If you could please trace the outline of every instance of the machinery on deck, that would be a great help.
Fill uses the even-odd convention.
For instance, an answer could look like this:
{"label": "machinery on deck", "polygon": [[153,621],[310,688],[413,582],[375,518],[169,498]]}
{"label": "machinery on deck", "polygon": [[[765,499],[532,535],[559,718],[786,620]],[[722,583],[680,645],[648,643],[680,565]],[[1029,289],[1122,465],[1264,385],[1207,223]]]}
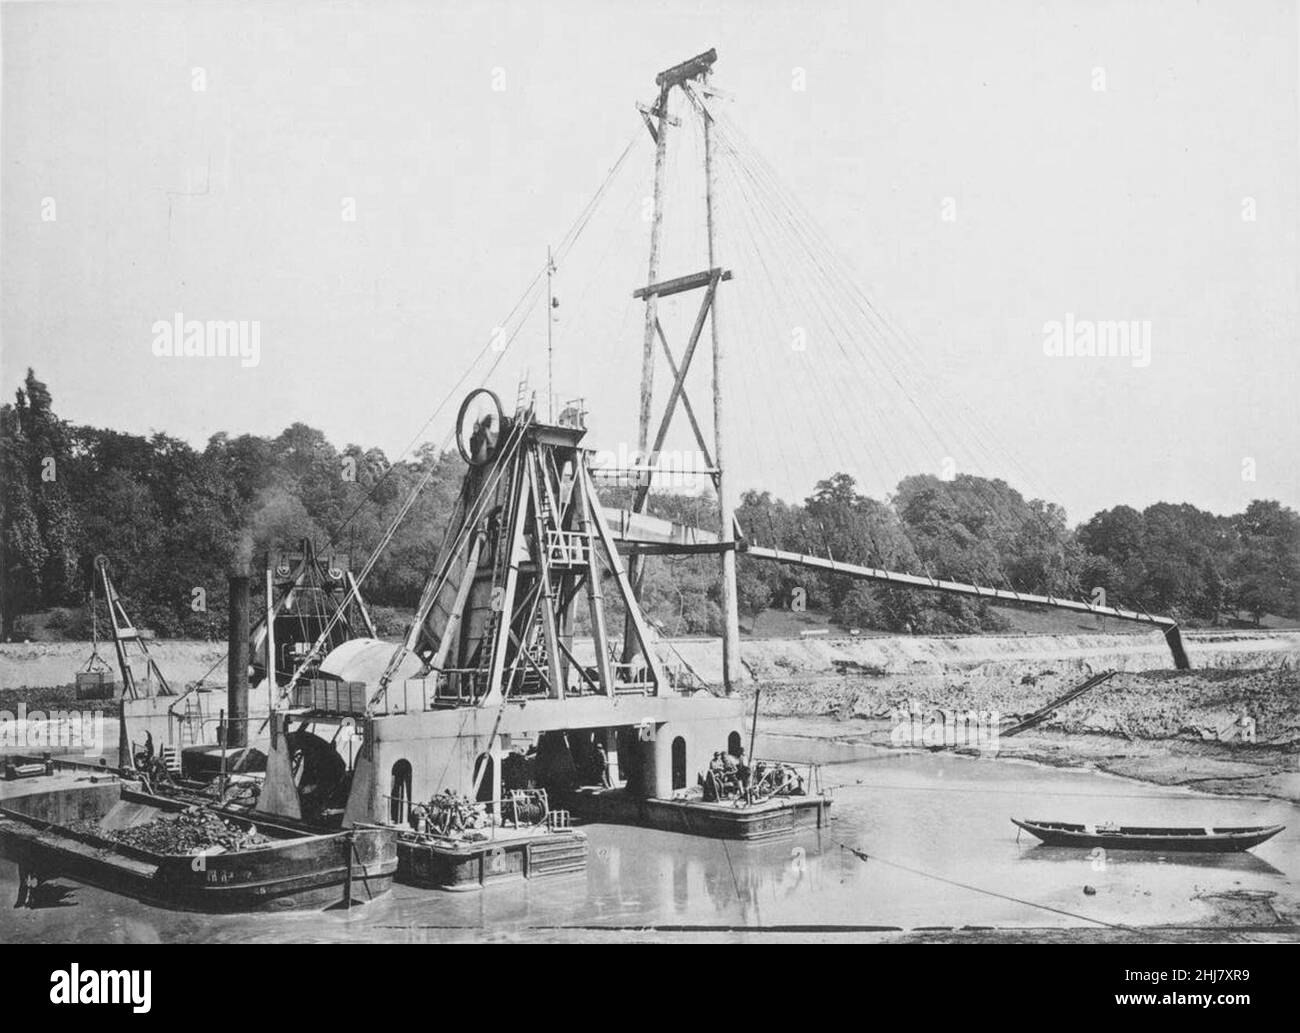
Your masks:
{"label": "machinery on deck", "polygon": [[302,538],[295,549],[283,549],[267,555],[268,609],[254,625],[249,642],[254,684],[267,677],[268,631],[277,686],[286,683],[296,671],[308,676],[319,670],[319,660],[337,647],[358,638],[377,638],[375,627],[346,553],[319,554],[310,538]]}

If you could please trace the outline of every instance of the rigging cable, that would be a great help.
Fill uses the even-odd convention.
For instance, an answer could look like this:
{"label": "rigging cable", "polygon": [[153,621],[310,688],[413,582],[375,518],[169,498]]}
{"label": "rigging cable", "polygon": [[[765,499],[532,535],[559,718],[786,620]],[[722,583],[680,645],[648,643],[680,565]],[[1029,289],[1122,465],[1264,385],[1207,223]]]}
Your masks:
{"label": "rigging cable", "polygon": [[[364,507],[371,502],[377,489],[393,472],[483,358],[496,342],[490,339],[477,354],[453,386],[446,394],[405,449],[368,490],[363,498],[331,536],[327,550],[336,544],[343,532]],[[633,135],[606,174],[600,186],[561,239],[555,256],[567,255],[574,247],[640,138],[639,133]],[[391,539],[440,464],[436,460],[424,474],[403,504],[396,519],[368,560],[362,575],[355,580],[357,590],[376,562],[379,554]],[[523,312],[524,318],[535,306],[539,287],[545,278],[546,264],[544,262],[508,314],[503,327],[527,304]],[[485,382],[494,373],[522,328],[523,317],[500,349],[484,378]],[[228,657],[228,649],[191,687],[201,685]],[[442,441],[438,450],[439,458],[447,448],[455,432],[453,427]],[[301,664],[294,678],[301,673]]]}

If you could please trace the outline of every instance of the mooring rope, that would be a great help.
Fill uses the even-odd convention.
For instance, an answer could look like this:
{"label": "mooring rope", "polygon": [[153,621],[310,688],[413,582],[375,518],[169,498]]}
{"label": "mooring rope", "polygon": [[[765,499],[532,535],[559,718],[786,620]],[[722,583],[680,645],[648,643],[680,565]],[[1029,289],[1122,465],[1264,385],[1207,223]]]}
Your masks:
{"label": "mooring rope", "polygon": [[871,854],[840,842],[839,846],[864,862],[872,861],[925,878],[980,894],[1078,920],[1152,939],[1161,939],[1165,942],[1179,942],[1153,934],[1150,929],[1141,929],[1121,923],[1112,922],[1006,894],[946,877]]}

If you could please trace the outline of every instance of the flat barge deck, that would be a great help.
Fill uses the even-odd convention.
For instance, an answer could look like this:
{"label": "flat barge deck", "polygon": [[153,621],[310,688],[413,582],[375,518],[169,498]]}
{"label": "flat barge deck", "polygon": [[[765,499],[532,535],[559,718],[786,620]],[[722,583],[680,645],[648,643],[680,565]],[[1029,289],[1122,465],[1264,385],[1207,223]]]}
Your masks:
{"label": "flat barge deck", "polygon": [[807,828],[821,829],[829,822],[830,799],[824,795],[782,796],[750,804],[734,801],[709,802],[691,796],[668,799],[636,797],[624,788],[582,787],[566,797],[565,802],[574,815],[586,820],[625,824],[715,838],[749,841],[766,839]]}

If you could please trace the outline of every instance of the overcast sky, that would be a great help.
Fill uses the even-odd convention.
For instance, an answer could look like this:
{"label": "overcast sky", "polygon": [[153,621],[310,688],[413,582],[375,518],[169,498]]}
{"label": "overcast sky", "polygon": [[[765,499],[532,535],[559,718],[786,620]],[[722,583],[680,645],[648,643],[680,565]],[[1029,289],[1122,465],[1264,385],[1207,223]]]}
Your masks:
{"label": "overcast sky", "polygon": [[[1,370],[6,399],[33,365],[67,419],[139,433],[161,430],[201,446],[215,431],[273,434],[295,420],[398,457],[414,439],[441,441],[452,412],[424,422],[498,326],[630,141],[633,150],[557,278],[556,393],[588,398],[593,446],[633,442],[643,318],[629,292],[645,280],[651,147],[634,105],[653,100],[655,72],[713,46],[720,106],[804,207],[853,281],[907,334],[906,358],[923,372],[894,377],[870,340],[832,341],[807,257],[779,246],[779,216],[742,192],[720,198],[719,255],[736,276],[720,295],[732,464],[740,485],[801,498],[819,476],[844,468],[881,496],[906,472],[941,472],[944,459],[1064,503],[1075,521],[1111,504],[1185,500],[1224,513],[1264,496],[1300,507],[1299,31],[1291,0],[809,3],[771,0],[724,2],[373,3],[3,4]],[[699,146],[687,111],[673,146],[664,278],[704,268]],[[185,319],[259,321],[261,361],[156,357],[154,323]],[[1046,327],[1065,320],[1147,322],[1150,360],[1045,354]],[[545,390],[545,317],[540,306],[502,358],[492,382],[512,402],[523,369]],[[680,354],[699,296],[684,294],[665,307],[665,328]],[[689,391],[708,429],[707,346]],[[990,429],[976,447],[956,397]],[[689,446],[683,423],[669,444]]]}

